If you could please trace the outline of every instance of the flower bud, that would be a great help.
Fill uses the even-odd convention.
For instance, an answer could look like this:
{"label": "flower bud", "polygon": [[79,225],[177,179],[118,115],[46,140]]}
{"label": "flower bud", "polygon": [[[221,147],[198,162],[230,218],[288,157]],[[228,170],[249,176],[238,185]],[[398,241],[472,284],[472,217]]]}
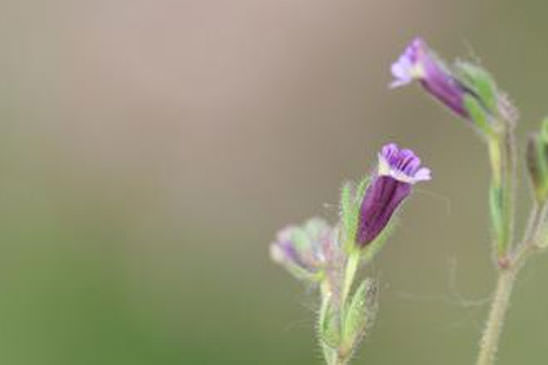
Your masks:
{"label": "flower bud", "polygon": [[358,246],[363,248],[376,239],[384,230],[393,214],[407,196],[411,193],[412,185],[419,181],[430,180],[430,169],[421,166],[421,161],[411,150],[405,149],[400,150],[396,144],[386,144],[378,155],[379,162],[377,171],[367,188],[360,205],[355,241]]}
{"label": "flower bud", "polygon": [[487,134],[493,133],[497,127],[498,120],[515,120],[513,109],[506,96],[499,92],[493,79],[489,73],[480,66],[467,62],[460,61],[456,62],[453,68],[448,67],[427,45],[421,38],[416,38],[408,46],[405,51],[391,67],[391,72],[395,79],[389,86],[396,87],[410,83],[414,80],[418,80],[425,89],[429,93],[444,104],[451,110],[462,118],[472,121],[478,129]]}
{"label": "flower bud", "polygon": [[336,235],[336,230],[321,218],[312,218],[305,223],[302,227],[296,226],[289,226],[281,230],[277,235],[277,240],[270,245],[270,253],[273,260],[283,266],[296,277],[300,279],[316,281],[323,278],[327,262],[331,257],[337,244]]}

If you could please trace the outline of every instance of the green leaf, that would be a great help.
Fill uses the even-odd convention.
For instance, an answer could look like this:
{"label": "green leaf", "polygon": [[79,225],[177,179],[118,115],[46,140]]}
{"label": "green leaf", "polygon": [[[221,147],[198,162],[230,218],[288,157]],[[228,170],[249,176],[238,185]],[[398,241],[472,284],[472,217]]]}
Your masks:
{"label": "green leaf", "polygon": [[342,344],[341,348],[343,352],[349,353],[353,351],[357,343],[366,333],[366,329],[373,323],[376,316],[377,308],[377,287],[372,279],[366,278],[357,288],[352,298],[345,311]]}

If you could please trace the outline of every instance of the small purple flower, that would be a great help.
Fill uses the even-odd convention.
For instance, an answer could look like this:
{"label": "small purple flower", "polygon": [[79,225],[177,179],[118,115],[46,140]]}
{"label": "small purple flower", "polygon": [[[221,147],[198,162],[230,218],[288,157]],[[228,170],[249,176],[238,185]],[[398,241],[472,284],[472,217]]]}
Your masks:
{"label": "small purple flower", "polygon": [[304,279],[312,279],[321,275],[334,251],[336,243],[336,230],[321,218],[312,218],[306,222],[303,226],[289,226],[278,232],[276,241],[271,244],[270,248],[271,258],[276,262],[284,266],[293,274],[299,278]]}
{"label": "small purple flower", "polygon": [[356,241],[359,247],[364,247],[374,240],[383,230],[398,207],[410,193],[412,189],[412,185],[420,181],[431,180],[430,171],[427,167],[421,167],[421,160],[409,149],[399,149],[396,144],[391,143],[384,146],[378,156],[379,160],[377,173],[367,188],[361,204],[356,235]]}
{"label": "small purple flower", "polygon": [[431,94],[447,106],[457,114],[465,118],[469,119],[469,114],[464,104],[464,98],[466,94],[470,92],[463,84],[456,79],[452,73],[445,65],[429,48],[425,42],[420,38],[415,38],[407,47],[405,51],[391,67],[391,72],[395,79],[390,85],[390,87],[397,87],[408,84],[414,80],[419,80],[423,87]]}

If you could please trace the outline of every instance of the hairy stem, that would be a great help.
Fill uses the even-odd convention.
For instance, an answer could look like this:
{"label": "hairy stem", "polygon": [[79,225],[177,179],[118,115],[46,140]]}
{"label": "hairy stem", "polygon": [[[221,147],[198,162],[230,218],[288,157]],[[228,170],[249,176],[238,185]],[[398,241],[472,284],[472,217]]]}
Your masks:
{"label": "hairy stem", "polygon": [[480,350],[476,365],[490,365],[494,363],[495,357],[497,350],[499,340],[507,310],[509,305],[509,301],[515,279],[519,266],[506,269],[500,271],[496,289],[480,345]]}
{"label": "hairy stem", "polygon": [[503,326],[516,276],[523,263],[522,252],[529,252],[530,241],[535,237],[541,223],[542,219],[539,219],[539,210],[536,203],[531,212],[529,222],[520,247],[513,248],[517,250],[517,255],[512,255],[512,248],[514,221],[514,208],[516,177],[516,153],[513,127],[512,123],[505,123],[504,129],[496,137],[489,139],[488,143],[490,160],[493,174],[492,185],[492,192],[495,204],[491,206],[496,238],[495,253],[498,266],[498,279],[491,307],[480,344],[480,349],[476,365],[490,365],[494,363]]}
{"label": "hairy stem", "polygon": [[346,265],[344,279],[343,289],[341,301],[341,306],[345,307],[344,306],[344,302],[345,303],[350,291],[357,270],[359,265],[360,257],[360,252],[354,252],[349,255]]}
{"label": "hairy stem", "polygon": [[548,204],[541,207],[535,203],[530,214],[529,221],[522,242],[516,249],[506,267],[499,267],[499,274],[496,288],[488,317],[480,345],[480,350],[476,365],[490,365],[494,363],[499,341],[507,311],[509,306],[509,302],[516,276],[528,257],[534,252],[539,234],[543,226],[547,214]]}
{"label": "hairy stem", "polygon": [[507,253],[513,239],[514,221],[514,213],[516,182],[516,153],[515,140],[513,126],[508,123],[502,136],[501,147],[504,155],[503,162],[504,166],[503,171],[503,187],[504,227],[505,231],[503,236],[505,240],[501,245],[504,251],[504,254]]}

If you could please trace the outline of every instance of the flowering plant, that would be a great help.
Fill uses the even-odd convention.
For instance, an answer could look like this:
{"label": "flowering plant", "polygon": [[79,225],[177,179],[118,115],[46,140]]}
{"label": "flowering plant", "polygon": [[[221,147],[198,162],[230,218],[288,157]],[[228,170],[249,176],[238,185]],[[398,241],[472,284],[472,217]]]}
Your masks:
{"label": "flowering plant", "polygon": [[[499,276],[481,341],[476,365],[490,365],[494,363],[499,340],[516,276],[529,257],[548,248],[547,225],[548,203],[548,118],[543,121],[540,131],[529,135],[525,158],[533,200],[528,223],[520,239],[514,239],[515,200],[517,180],[517,164],[515,135],[518,114],[505,93],[498,87],[490,73],[479,65],[459,60],[450,65],[435,54],[420,37],[410,42],[403,53],[391,67],[393,79],[389,87],[396,88],[417,81],[424,90],[474,129],[486,145],[492,175],[489,187],[489,206],[493,237],[492,250],[493,262]],[[354,281],[360,266],[368,264],[384,245],[391,230],[394,215],[413,189],[413,184],[430,179],[430,169],[421,166],[421,162],[414,152],[391,143],[384,146],[379,153],[376,170],[357,184],[345,183],[341,191],[339,220],[334,226],[318,218],[311,219],[301,227],[291,226],[282,230],[271,247],[271,257],[295,276],[319,289],[321,303],[317,327],[318,338],[328,365],[347,364],[373,321],[377,311],[377,282],[367,277],[352,291]]]}
{"label": "flowering plant", "polygon": [[351,293],[356,274],[360,266],[369,263],[386,242],[393,216],[403,202],[410,194],[415,183],[430,179],[430,169],[421,166],[421,161],[410,149],[400,149],[395,143],[384,145],[378,156],[378,164],[374,173],[366,177],[355,186],[351,183],[345,183],[341,191],[340,208],[340,220],[333,227],[320,218],[312,218],[301,226],[288,226],[278,233],[276,241],[271,244],[270,249],[272,259],[283,266],[297,278],[319,289],[321,301],[317,327],[319,341],[326,361],[330,365],[347,364],[367,330],[373,322],[377,311],[377,283],[371,278],[364,278],[356,289]]}

